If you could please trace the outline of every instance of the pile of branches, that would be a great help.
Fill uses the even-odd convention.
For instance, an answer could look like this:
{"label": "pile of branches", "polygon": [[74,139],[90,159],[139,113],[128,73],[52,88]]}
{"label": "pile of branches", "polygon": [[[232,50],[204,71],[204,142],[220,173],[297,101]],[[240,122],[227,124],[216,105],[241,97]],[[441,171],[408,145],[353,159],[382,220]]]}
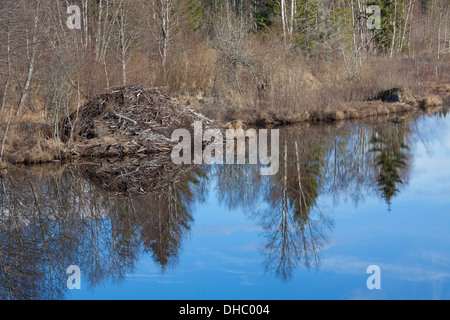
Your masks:
{"label": "pile of branches", "polygon": [[193,121],[202,121],[205,128],[211,127],[214,121],[188,107],[179,103],[174,99],[166,95],[158,88],[145,89],[133,87],[120,87],[109,91],[90,101],[65,120],[62,126],[62,138],[68,147],[66,151],[66,157],[73,158],[89,157],[104,158],[153,155],[170,153],[173,146],[171,135],[175,129],[184,128],[193,132]]}
{"label": "pile of branches", "polygon": [[171,161],[170,156],[165,155],[150,159],[140,159],[134,158],[118,160],[114,159],[107,159],[88,161],[82,161],[68,166],[77,170],[86,179],[103,190],[121,196],[131,196],[142,195],[150,193],[155,194],[163,194],[168,185],[182,183],[191,179],[190,177],[200,176],[203,168],[193,165],[189,165],[177,166]]}

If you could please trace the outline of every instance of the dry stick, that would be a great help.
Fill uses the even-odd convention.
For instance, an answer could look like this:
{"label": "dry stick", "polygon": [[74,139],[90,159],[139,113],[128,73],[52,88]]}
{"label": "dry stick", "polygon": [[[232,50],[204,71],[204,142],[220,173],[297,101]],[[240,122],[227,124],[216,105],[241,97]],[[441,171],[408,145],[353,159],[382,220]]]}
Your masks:
{"label": "dry stick", "polygon": [[132,123],[132,124],[136,124],[138,123],[134,120],[119,114],[114,114],[115,117],[119,118],[119,120],[123,118],[125,120]]}

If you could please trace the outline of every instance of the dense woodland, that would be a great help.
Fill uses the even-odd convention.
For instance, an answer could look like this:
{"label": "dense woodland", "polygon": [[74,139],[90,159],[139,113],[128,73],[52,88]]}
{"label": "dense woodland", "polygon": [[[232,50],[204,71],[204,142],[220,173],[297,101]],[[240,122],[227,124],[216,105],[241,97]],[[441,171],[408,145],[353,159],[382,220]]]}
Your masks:
{"label": "dense woodland", "polygon": [[[383,90],[395,87],[408,87],[418,94],[425,90],[424,82],[449,83],[450,5],[449,0],[406,0],[378,1],[347,0],[72,0],[0,0],[0,130],[1,154],[26,147],[38,155],[59,146],[60,122],[90,99],[104,92],[108,88],[121,86],[160,87],[168,94],[187,104],[192,104],[208,115],[224,115],[233,119],[244,113],[259,114],[269,112],[295,113],[299,110],[328,108],[352,101],[364,101]],[[374,12],[367,8],[372,5],[378,6],[381,11],[381,28],[370,28]],[[80,17],[79,26],[75,17],[78,12]],[[75,6],[80,10],[67,10]]]}

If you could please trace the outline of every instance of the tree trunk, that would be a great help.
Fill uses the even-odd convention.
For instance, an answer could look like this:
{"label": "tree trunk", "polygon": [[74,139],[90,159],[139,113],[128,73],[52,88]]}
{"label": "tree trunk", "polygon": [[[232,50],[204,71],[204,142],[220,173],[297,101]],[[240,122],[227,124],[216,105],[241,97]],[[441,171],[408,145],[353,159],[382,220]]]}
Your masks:
{"label": "tree trunk", "polygon": [[6,56],[7,62],[7,77],[3,93],[2,102],[0,112],[2,112],[5,106],[8,92],[11,74],[11,69],[10,50],[10,27],[9,22],[8,20],[7,29],[7,58]]}
{"label": "tree trunk", "polygon": [[286,7],[285,0],[281,0],[281,19],[282,25],[283,37],[286,42]]}
{"label": "tree trunk", "polygon": [[126,62],[126,53],[125,32],[125,18],[124,14],[125,14],[123,6],[120,9],[120,14],[119,27],[120,25],[119,31],[120,43],[121,55],[122,75],[122,86],[126,86],[127,82],[126,69],[127,60]]}
{"label": "tree trunk", "polygon": [[[96,61],[100,61],[101,43],[100,39],[102,38],[101,32],[101,29],[102,23],[101,23],[103,15],[103,1],[101,0],[99,0],[98,9],[98,21],[95,43],[95,53]],[[107,17],[104,18],[107,19]]]}
{"label": "tree trunk", "polygon": [[2,162],[3,158],[4,146],[6,141],[7,135],[10,125],[13,112],[13,104],[11,104],[9,117],[5,131],[0,151],[0,165]]}
{"label": "tree trunk", "polygon": [[37,4],[35,17],[34,21],[34,25],[33,36],[31,45],[32,47],[31,52],[31,56],[29,62],[28,71],[24,87],[21,95],[16,114],[18,114],[24,106],[29,88],[32,80],[35,66],[36,51],[37,41],[37,27],[39,19],[39,13],[40,1],[38,1]]}
{"label": "tree trunk", "polygon": [[397,18],[397,0],[394,0],[394,14],[393,29],[393,33],[391,45],[389,57],[392,58],[394,53],[395,42],[396,36]]}
{"label": "tree trunk", "polygon": [[84,38],[84,48],[87,49],[88,45],[88,0],[84,0],[82,3],[83,11],[83,20]]}
{"label": "tree trunk", "polygon": [[296,0],[291,0],[290,16],[289,29],[289,35],[291,35],[293,34],[294,26],[294,19],[296,12]]}

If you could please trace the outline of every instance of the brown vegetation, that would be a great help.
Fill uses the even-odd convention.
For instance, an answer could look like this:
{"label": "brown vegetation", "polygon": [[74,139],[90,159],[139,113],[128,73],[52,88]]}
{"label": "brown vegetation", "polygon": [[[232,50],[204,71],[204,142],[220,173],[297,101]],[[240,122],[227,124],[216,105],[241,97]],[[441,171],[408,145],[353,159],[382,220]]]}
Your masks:
{"label": "brown vegetation", "polygon": [[[8,131],[8,136],[4,148],[4,160],[7,162],[31,164],[36,164],[49,162],[60,158],[60,154],[65,145],[57,139],[54,139],[52,129],[42,118],[40,114],[34,114],[27,112],[20,121],[12,121]],[[5,111],[1,113],[0,132],[4,133],[7,126],[7,116]]]}
{"label": "brown vegetation", "polygon": [[70,146],[63,152],[66,158],[88,157],[93,158],[104,158],[132,156],[157,155],[170,153],[172,144],[171,135],[174,130],[180,128],[192,129],[193,121],[202,121],[205,127],[211,126],[213,121],[188,107],[180,104],[156,88],[146,90],[132,87],[124,87],[115,89],[111,89],[106,93],[91,101],[64,121],[62,139]]}
{"label": "brown vegetation", "polygon": [[[70,30],[66,24],[68,16],[66,3],[48,0],[19,0],[4,2],[0,5],[0,82],[1,88],[0,125],[1,161],[26,163],[50,161],[61,158],[61,150],[73,148],[76,139],[64,138],[67,122],[75,122],[84,105],[97,104],[96,99],[115,87],[160,88],[159,96],[163,92],[200,113],[226,123],[238,119],[247,124],[265,124],[339,120],[399,112],[416,111],[416,102],[424,106],[437,104],[438,99],[426,97],[439,96],[444,101],[449,94],[450,72],[450,35],[449,2],[442,0],[396,0],[385,3],[382,29],[375,32],[368,29],[364,2],[359,0],[258,1],[204,0],[138,0],[134,1],[112,0],[78,0],[73,3],[81,8],[80,29]],[[369,101],[381,92],[394,88],[405,88],[414,93],[414,101],[393,102]],[[127,109],[136,118],[139,114]]]}
{"label": "brown vegetation", "polygon": [[433,95],[434,96],[430,96],[426,97],[420,101],[420,107],[424,109],[426,109],[432,107],[441,106],[443,105],[443,101],[441,97]]}

